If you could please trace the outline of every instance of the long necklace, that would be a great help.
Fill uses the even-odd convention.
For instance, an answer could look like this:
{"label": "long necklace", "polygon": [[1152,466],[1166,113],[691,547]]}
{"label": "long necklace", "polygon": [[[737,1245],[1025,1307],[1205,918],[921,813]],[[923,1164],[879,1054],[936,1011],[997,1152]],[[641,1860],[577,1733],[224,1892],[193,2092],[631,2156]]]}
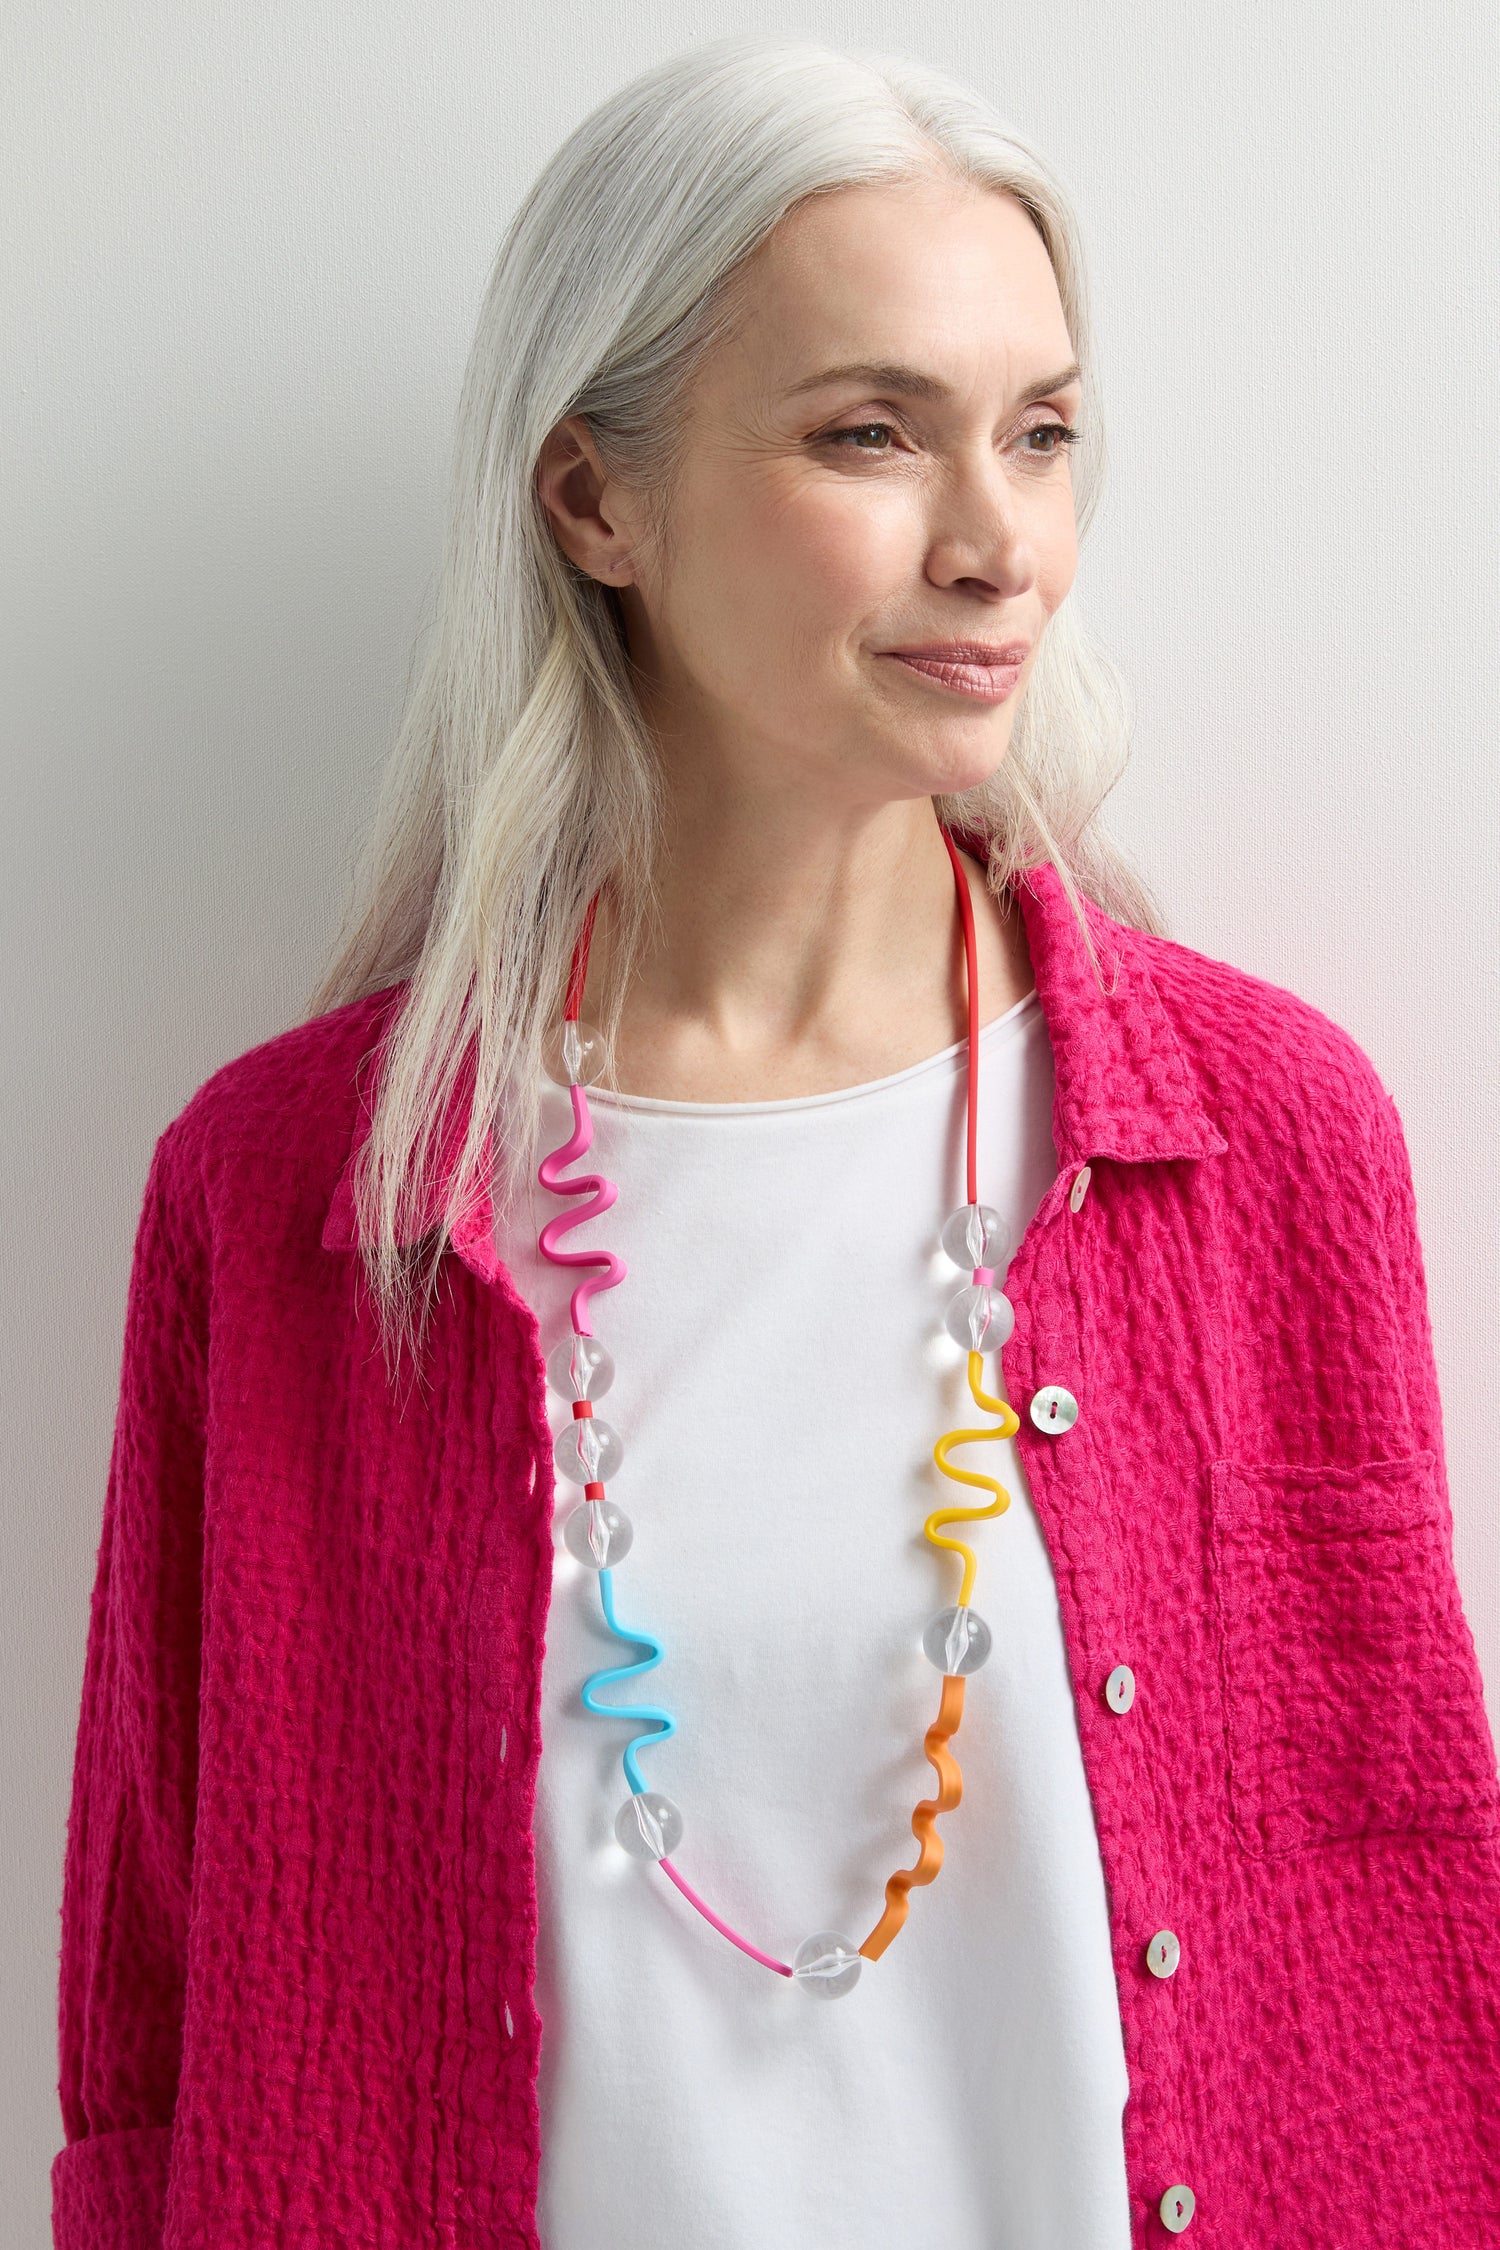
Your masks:
{"label": "long necklace", "polygon": [[924,1521],[927,1540],[964,1558],[958,1601],[932,1618],[922,1635],[922,1649],[943,1677],[938,1717],[924,1735],[924,1751],[939,1776],[938,1794],[917,1804],[910,1823],[921,1850],[916,1865],[894,1872],[885,1885],[885,1910],[861,1945],[825,1928],[802,1940],[789,1964],[758,1948],[712,1910],[672,1862],[684,1830],[683,1815],[671,1798],[646,1786],[636,1757],[642,1746],[661,1743],[676,1731],[676,1719],[657,1705],[601,1702],[598,1690],[653,1670],[665,1653],[657,1636],[618,1621],[613,1570],[631,1548],[634,1527],[605,1489],[623,1461],[623,1441],[593,1405],[614,1381],[614,1358],[592,1331],[590,1297],[625,1278],[624,1261],[605,1248],[559,1250],[558,1237],[606,1210],[616,1201],[616,1185],[597,1173],[564,1174],[593,1144],[593,1126],[585,1089],[599,1074],[603,1059],[600,1035],[579,1018],[598,894],[592,898],[573,954],[563,1022],[548,1055],[548,1072],[569,1089],[575,1129],[539,1166],[538,1180],[552,1193],[588,1201],[551,1218],[540,1230],[537,1247],[551,1263],[599,1269],[577,1283],[570,1297],[571,1332],[547,1355],[547,1374],[555,1392],[571,1402],[571,1418],[555,1439],[554,1460],[559,1474],[583,1487],[583,1500],[565,1519],[562,1536],[572,1556],[596,1573],[606,1625],[620,1641],[649,1651],[638,1661],[594,1672],[581,1687],[584,1707],[601,1717],[650,1723],[622,1752],[628,1792],[615,1817],[615,1835],[628,1854],[656,1864],[709,1923],[742,1951],[819,1998],[841,1997],[857,1983],[863,1961],[878,1959],[906,1921],[910,1888],[933,1882],[944,1855],[935,1820],[959,1804],[963,1780],[950,1746],[962,1718],[965,1679],[984,1664],[992,1648],[989,1628],[969,1604],[977,1565],[974,1550],[939,1527],[998,1516],[1011,1498],[995,1478],[951,1463],[951,1447],[1013,1436],[1020,1425],[1010,1405],[982,1387],[983,1355],[1004,1345],[1014,1326],[1013,1307],[995,1280],[1009,1245],[1000,1214],[977,1200],[979,999],[974,919],[967,875],[949,832],[941,829],[955,877],[964,943],[967,1003],[967,1201],[950,1213],[940,1232],[943,1250],[972,1277],[947,1305],[945,1327],[966,1352],[968,1386],[977,1406],[1000,1419],[997,1427],[950,1429],[934,1445],[934,1460],[944,1476],[995,1495],[985,1507],[936,1509]]}

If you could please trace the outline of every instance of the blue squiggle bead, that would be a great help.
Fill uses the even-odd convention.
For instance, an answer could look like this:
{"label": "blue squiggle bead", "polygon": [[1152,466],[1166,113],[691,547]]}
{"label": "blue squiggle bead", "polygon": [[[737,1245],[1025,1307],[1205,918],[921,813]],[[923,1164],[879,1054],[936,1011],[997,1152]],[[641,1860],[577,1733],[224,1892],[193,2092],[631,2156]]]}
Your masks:
{"label": "blue squiggle bead", "polygon": [[658,1721],[659,1731],[635,1737],[622,1753],[625,1772],[632,1793],[641,1794],[647,1789],[636,1760],[636,1750],[645,1744],[663,1741],[676,1732],[676,1721],[669,1712],[651,1705],[630,1706],[596,1702],[594,1692],[598,1687],[648,1671],[663,1661],[663,1644],[649,1632],[622,1627],[614,1613],[612,1571],[606,1567],[598,1572],[602,1605],[609,1630],[620,1639],[649,1647],[651,1654],[635,1664],[596,1671],[583,1684],[581,1695],[585,1707],[596,1715]]}

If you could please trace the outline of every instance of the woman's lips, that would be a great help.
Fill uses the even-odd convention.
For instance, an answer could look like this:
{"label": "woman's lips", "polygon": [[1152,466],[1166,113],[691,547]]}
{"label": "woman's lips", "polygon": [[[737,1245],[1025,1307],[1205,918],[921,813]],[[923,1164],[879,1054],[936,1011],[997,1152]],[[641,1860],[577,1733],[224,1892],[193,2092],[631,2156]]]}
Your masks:
{"label": "woman's lips", "polygon": [[884,652],[910,669],[957,693],[982,700],[1001,702],[1013,692],[1024,666],[1024,657],[1008,663],[979,663],[888,651]]}

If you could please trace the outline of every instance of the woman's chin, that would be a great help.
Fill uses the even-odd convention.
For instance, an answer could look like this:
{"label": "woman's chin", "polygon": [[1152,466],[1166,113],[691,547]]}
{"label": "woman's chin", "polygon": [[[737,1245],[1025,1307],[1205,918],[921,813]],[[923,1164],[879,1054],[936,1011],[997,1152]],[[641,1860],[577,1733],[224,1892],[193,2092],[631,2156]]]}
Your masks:
{"label": "woman's chin", "polygon": [[927,778],[923,787],[928,795],[958,795],[980,787],[992,779],[1002,765],[1009,747],[1009,732],[1007,728],[1002,738],[994,741],[935,746],[931,756],[923,762]]}

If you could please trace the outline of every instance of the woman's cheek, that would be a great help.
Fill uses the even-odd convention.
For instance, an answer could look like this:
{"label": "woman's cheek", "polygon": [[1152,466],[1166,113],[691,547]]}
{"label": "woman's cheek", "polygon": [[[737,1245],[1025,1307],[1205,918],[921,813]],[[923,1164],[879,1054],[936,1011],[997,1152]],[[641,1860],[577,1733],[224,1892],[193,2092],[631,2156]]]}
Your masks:
{"label": "woman's cheek", "polygon": [[1076,575],[1078,552],[1076,517],[1072,494],[1070,488],[1054,496],[1034,531],[1033,540],[1038,586],[1049,616],[1064,599]]}
{"label": "woman's cheek", "polygon": [[848,489],[822,493],[798,512],[794,531],[799,575],[828,620],[860,620],[882,604],[891,592],[909,583],[913,568],[920,566],[921,542],[909,499],[899,493]]}

